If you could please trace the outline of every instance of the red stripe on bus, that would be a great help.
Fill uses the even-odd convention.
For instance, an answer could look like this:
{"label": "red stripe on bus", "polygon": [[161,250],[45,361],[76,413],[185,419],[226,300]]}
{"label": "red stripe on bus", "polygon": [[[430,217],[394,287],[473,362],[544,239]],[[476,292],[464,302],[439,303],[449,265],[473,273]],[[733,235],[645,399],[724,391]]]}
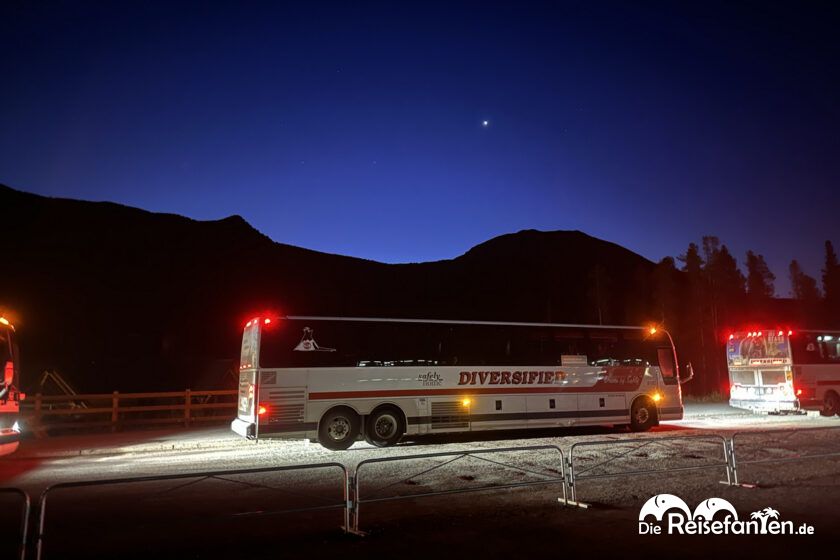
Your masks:
{"label": "red stripe on bus", "polygon": [[351,398],[398,397],[453,395],[501,394],[522,393],[549,393],[558,394],[567,393],[604,392],[617,392],[634,391],[638,389],[639,385],[613,385],[602,384],[591,387],[570,387],[566,388],[552,387],[512,388],[499,387],[489,388],[479,388],[467,385],[462,388],[452,389],[383,390],[357,391],[309,392],[309,400],[316,400]]}

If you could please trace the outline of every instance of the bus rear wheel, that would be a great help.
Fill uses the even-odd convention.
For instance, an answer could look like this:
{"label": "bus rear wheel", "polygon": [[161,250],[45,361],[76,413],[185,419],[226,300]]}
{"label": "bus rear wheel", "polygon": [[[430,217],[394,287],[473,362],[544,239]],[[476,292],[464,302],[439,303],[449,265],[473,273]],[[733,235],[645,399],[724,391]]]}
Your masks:
{"label": "bus rear wheel", "polygon": [[377,447],[387,447],[395,445],[403,436],[405,429],[402,413],[398,409],[388,406],[376,410],[368,416],[366,424],[365,434],[365,438],[368,443]]}
{"label": "bus rear wheel", "polygon": [[331,450],[346,450],[355,442],[360,432],[361,423],[358,415],[351,409],[345,407],[341,407],[328,411],[320,421],[318,430],[319,442],[323,446]]}
{"label": "bus rear wheel", "polygon": [[820,415],[828,417],[840,414],[840,398],[835,392],[828,392],[825,396],[823,406],[820,411]]}
{"label": "bus rear wheel", "polygon": [[637,432],[642,432],[648,430],[655,425],[657,416],[655,404],[650,399],[644,398],[640,398],[633,402],[631,409],[631,421],[630,426],[632,431]]}

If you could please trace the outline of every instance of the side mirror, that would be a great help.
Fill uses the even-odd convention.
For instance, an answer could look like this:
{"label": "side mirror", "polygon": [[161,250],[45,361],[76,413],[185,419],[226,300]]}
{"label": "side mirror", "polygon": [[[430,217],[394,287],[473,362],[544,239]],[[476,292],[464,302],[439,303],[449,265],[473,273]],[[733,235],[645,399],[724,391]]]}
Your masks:
{"label": "side mirror", "polygon": [[693,368],[691,363],[689,362],[686,366],[686,371],[688,372],[688,376],[685,378],[680,377],[679,382],[681,385],[690,381],[694,378],[694,373]]}

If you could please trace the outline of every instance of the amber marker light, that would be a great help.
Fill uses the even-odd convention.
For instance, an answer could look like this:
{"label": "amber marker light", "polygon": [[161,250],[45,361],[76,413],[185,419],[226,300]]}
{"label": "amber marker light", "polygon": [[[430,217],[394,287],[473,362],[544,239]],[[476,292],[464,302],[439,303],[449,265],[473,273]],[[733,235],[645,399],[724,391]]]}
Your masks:
{"label": "amber marker light", "polygon": [[471,399],[467,398],[463,398],[461,402],[462,406],[466,407],[470,406],[471,402]]}
{"label": "amber marker light", "polygon": [[651,395],[652,400],[657,403],[661,401],[662,397],[662,396],[660,393],[656,392]]}

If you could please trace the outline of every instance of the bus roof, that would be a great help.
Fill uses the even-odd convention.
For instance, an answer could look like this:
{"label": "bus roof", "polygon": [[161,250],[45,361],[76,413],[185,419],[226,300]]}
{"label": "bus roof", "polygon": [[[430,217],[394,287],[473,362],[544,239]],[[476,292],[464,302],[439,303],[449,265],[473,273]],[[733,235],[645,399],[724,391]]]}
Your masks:
{"label": "bus roof", "polygon": [[279,318],[287,320],[324,321],[367,322],[400,323],[431,324],[470,325],[495,326],[534,327],[580,328],[595,329],[640,330],[649,331],[652,327],[619,325],[600,325],[578,324],[531,322],[476,321],[436,319],[383,318],[361,317],[312,316],[296,316],[290,315]]}

